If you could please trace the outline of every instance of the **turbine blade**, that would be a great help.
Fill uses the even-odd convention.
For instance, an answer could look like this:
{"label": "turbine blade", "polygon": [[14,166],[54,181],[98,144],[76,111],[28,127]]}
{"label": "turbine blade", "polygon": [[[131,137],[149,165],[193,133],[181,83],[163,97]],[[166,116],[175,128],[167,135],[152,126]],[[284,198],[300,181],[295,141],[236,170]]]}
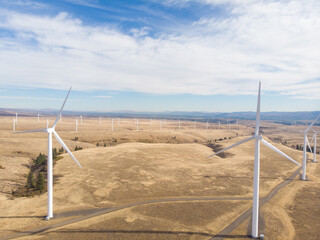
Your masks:
{"label": "turbine blade", "polygon": [[276,152],[283,156],[294,163],[300,166],[302,165],[300,164],[294,160],[292,158],[288,156],[284,153],[275,147],[271,144],[266,141],[266,140],[263,139],[261,140],[263,144],[271,149]]}
{"label": "turbine blade", "polygon": [[61,108],[59,113],[58,114],[56,119],[52,127],[52,128],[56,128],[55,127],[57,124],[63,109],[69,95],[72,88],[71,86],[70,88],[67,95]]}
{"label": "turbine blade", "polygon": [[315,132],[312,137],[311,142],[313,142],[315,136]]}
{"label": "turbine blade", "polygon": [[318,119],[319,119],[320,115],[320,113],[315,120],[311,123],[305,131],[306,132],[308,132]]}
{"label": "turbine blade", "polygon": [[63,141],[55,131],[53,131],[53,133],[55,137],[57,140],[61,145],[69,154],[77,164],[81,169],[82,167],[79,162],[78,162],[74,156]]}
{"label": "turbine blade", "polygon": [[261,82],[260,80],[259,85],[258,97],[257,106],[256,117],[256,121],[255,134],[257,135],[259,133],[260,123],[260,100],[261,96],[260,98],[261,92]]}
{"label": "turbine blade", "polygon": [[254,139],[254,136],[250,136],[252,137],[247,138],[236,143],[232,145],[217,152],[207,157],[208,158],[212,157],[213,156],[223,152],[229,149],[244,143],[253,139]]}
{"label": "turbine blade", "polygon": [[311,153],[313,153],[312,149],[310,145],[310,143],[307,137],[307,144],[309,148]]}
{"label": "turbine blade", "polygon": [[26,133],[37,132],[46,132],[47,134],[47,130],[45,129],[33,129],[35,130],[30,130],[15,132],[12,133],[15,134]]}

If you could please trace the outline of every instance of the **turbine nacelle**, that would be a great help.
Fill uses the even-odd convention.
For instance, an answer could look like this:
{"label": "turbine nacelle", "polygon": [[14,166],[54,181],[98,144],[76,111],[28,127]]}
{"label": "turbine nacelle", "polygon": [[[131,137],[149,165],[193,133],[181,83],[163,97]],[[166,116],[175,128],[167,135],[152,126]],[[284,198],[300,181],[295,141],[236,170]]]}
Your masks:
{"label": "turbine nacelle", "polygon": [[253,135],[253,136],[255,140],[260,141],[263,139],[262,135],[256,134]]}

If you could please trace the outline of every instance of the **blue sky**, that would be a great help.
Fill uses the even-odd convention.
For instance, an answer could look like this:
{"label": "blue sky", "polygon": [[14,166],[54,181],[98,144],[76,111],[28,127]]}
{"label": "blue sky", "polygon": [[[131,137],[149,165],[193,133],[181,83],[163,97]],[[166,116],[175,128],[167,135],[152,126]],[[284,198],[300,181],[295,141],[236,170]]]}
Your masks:
{"label": "blue sky", "polygon": [[104,1],[92,0],[67,0],[43,1],[1,0],[0,8],[0,108],[59,108],[69,86],[73,87],[66,109],[80,111],[114,111],[123,110],[146,111],[205,111],[214,112],[255,111],[258,81],[262,81],[262,111],[308,111],[319,110],[320,94],[320,69],[318,65],[320,54],[320,32],[319,1],[284,1],[193,0]]}

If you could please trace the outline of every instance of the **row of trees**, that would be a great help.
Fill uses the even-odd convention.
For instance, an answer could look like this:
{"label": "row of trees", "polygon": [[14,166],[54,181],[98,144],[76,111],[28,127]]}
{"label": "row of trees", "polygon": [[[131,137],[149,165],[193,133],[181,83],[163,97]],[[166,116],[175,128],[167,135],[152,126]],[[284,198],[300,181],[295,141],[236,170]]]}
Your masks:
{"label": "row of trees", "polygon": [[39,190],[41,194],[44,190],[45,188],[45,182],[44,175],[41,171],[37,176],[37,178],[35,181],[34,176],[34,175],[32,171],[30,171],[27,178],[27,182],[26,187],[29,189],[33,188],[34,189]]}
{"label": "row of trees", "polygon": [[[44,154],[40,153],[33,161],[32,165],[30,166],[30,170],[27,176],[27,178],[25,186],[22,186],[15,191],[12,191],[13,196],[16,197],[28,197],[33,196],[37,194],[40,194],[46,191],[47,160],[47,156]],[[59,149],[54,148],[52,149],[53,159],[53,164],[55,164],[58,159],[62,157],[57,156],[65,152],[63,148],[59,148]]]}

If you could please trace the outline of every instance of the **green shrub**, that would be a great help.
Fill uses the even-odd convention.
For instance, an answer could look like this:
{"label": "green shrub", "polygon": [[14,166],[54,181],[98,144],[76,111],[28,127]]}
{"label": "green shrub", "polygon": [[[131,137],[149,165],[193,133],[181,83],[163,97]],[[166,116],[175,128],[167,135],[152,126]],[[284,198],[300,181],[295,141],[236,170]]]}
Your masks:
{"label": "green shrub", "polygon": [[40,191],[42,193],[44,191],[45,183],[44,176],[42,172],[41,171],[38,175],[36,185],[36,189]]}
{"label": "green shrub", "polygon": [[33,173],[31,172],[33,171],[30,171],[27,178],[27,183],[26,187],[29,188],[35,188],[36,184]]}

